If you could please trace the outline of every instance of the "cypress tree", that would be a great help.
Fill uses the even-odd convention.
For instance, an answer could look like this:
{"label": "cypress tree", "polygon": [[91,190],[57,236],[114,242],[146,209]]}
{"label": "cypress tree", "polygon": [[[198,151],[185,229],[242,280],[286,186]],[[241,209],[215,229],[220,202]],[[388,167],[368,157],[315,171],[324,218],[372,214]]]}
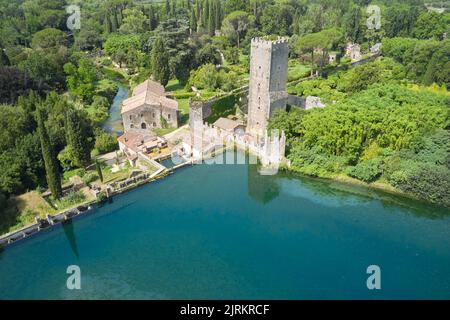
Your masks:
{"label": "cypress tree", "polygon": [[148,15],[149,13],[149,28],[151,31],[155,29],[156,28],[158,23],[157,18],[155,14],[154,6],[152,5],[150,5]]}
{"label": "cypress tree", "polygon": [[103,182],[103,177],[102,170],[100,164],[96,158],[96,161],[95,161],[97,173],[99,177],[101,182]]}
{"label": "cypress tree", "polygon": [[191,10],[190,19],[190,28],[192,32],[196,32],[197,30],[197,17],[195,11],[195,10],[192,6]]}
{"label": "cypress tree", "polygon": [[162,38],[158,37],[155,41],[152,51],[151,55],[153,74],[154,79],[158,81],[164,86],[167,84],[170,76],[169,62],[168,57]]}
{"label": "cypress tree", "polygon": [[208,18],[208,31],[210,36],[214,36],[216,27],[215,26],[215,7],[213,1],[209,7]]}
{"label": "cypress tree", "polygon": [[176,15],[176,1],[178,0],[172,0],[171,13],[172,17],[175,17]]}
{"label": "cypress tree", "polygon": [[207,26],[208,28],[209,16],[209,1],[207,0],[205,0],[204,7],[203,7],[202,24],[206,30]]}
{"label": "cypress tree", "polygon": [[44,118],[42,109],[38,108],[36,111],[36,118],[38,126],[38,132],[40,139],[42,154],[46,173],[46,177],[47,183],[52,195],[55,199],[59,199],[62,195],[61,178],[60,176],[58,162],[56,157],[47,132],[44,122]]}
{"label": "cypress tree", "polygon": [[107,14],[104,19],[104,30],[105,34],[107,34],[111,33],[112,29],[110,18],[109,14]]}
{"label": "cypress tree", "polygon": [[221,10],[221,5],[220,0],[216,0],[215,11],[215,18],[214,16],[215,22],[215,27],[216,29],[220,29],[222,20],[221,15],[222,15]]}
{"label": "cypress tree", "polygon": [[166,16],[169,17],[170,15],[171,9],[170,0],[166,0],[165,4],[165,8]]}
{"label": "cypress tree", "polygon": [[118,23],[117,18],[115,14],[114,12],[114,14],[110,16],[111,26],[111,30],[112,32],[116,32],[118,29]]}
{"label": "cypress tree", "polygon": [[83,167],[88,165],[91,160],[90,151],[91,151],[90,144],[88,138],[84,133],[83,122],[81,118],[75,109],[70,108],[66,113],[65,127],[67,138],[67,143],[70,148],[73,159],[76,166]]}

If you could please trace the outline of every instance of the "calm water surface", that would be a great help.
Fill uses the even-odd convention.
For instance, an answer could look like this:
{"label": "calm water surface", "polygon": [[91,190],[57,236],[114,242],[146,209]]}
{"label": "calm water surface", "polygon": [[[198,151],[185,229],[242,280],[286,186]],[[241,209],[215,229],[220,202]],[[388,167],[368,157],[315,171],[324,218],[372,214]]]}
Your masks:
{"label": "calm water surface", "polygon": [[103,124],[103,128],[108,132],[117,134],[119,137],[123,133],[123,129],[121,113],[121,107],[122,101],[128,98],[128,89],[123,85],[119,82],[115,82],[118,86],[118,90],[110,107],[109,112],[109,116],[107,120]]}
{"label": "calm water surface", "polygon": [[[200,165],[185,168],[166,178],[114,198],[114,202],[70,223],[13,245],[0,252],[0,299],[58,299],[127,298],[150,299],[332,299],[361,299],[450,298],[450,220],[448,212],[402,199],[338,184],[284,175],[259,177],[254,166],[240,165]],[[366,267],[374,264],[380,266],[382,275],[382,290],[370,292],[366,286]],[[70,291],[66,287],[67,265],[80,265],[82,275],[81,290]]]}

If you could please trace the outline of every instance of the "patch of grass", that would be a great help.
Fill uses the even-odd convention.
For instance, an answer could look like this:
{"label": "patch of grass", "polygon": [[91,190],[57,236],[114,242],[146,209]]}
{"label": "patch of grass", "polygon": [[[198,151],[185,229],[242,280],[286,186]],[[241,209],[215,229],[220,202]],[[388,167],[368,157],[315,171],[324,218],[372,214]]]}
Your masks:
{"label": "patch of grass", "polygon": [[129,175],[131,170],[130,169],[130,165],[127,161],[122,169],[116,172],[112,172],[112,167],[106,166],[103,170],[103,175],[104,179],[103,183],[110,183],[128,178]]}
{"label": "patch of grass", "polygon": [[65,171],[63,174],[63,183],[65,183],[69,182],[70,178],[74,176],[78,176],[82,178],[86,173],[86,170],[82,168],[78,168],[69,171]]}
{"label": "patch of grass", "polygon": [[142,166],[146,167],[148,172],[151,173],[153,173],[157,171],[157,168],[156,168],[152,165],[149,163],[148,162],[139,160],[139,162]]}
{"label": "patch of grass", "polygon": [[37,191],[31,191],[18,196],[13,197],[8,200],[6,208],[0,208],[0,234],[4,234],[21,228],[27,225],[34,223],[36,215],[44,219],[46,213],[52,214],[57,211],[50,206]]}
{"label": "patch of grass", "polygon": [[67,195],[57,200],[52,199],[54,198],[48,197],[48,201],[57,211],[61,211],[75,206],[85,202],[88,199],[82,190],[78,191],[71,192]]}
{"label": "patch of grass", "polygon": [[289,60],[288,65],[288,82],[294,81],[304,77],[308,76],[310,72],[310,67],[306,65],[302,64],[297,60]]}
{"label": "patch of grass", "polygon": [[154,132],[159,136],[163,136],[167,134],[176,130],[178,128],[169,127],[171,128],[160,128],[152,129],[153,133]]}
{"label": "patch of grass", "polygon": [[231,95],[218,100],[218,101],[213,104],[211,108],[211,115],[205,120],[209,123],[213,123],[218,119],[222,117],[226,118],[230,115],[235,114],[236,110],[236,104],[238,103],[239,99],[239,95],[235,94],[237,95]]}
{"label": "patch of grass", "polygon": [[176,100],[177,100],[180,112],[182,115],[185,114],[189,114],[189,98],[185,98],[181,99],[180,98],[176,98]]}
{"label": "patch of grass", "polygon": [[185,89],[185,85],[181,83],[180,82],[178,79],[171,79],[165,87],[167,92],[178,92],[176,93],[183,92],[181,91],[187,92]]}
{"label": "patch of grass", "polygon": [[124,83],[124,84],[128,84],[127,79],[127,75],[124,73],[112,68],[112,67],[103,66],[101,70],[101,71],[105,76],[107,78]]}

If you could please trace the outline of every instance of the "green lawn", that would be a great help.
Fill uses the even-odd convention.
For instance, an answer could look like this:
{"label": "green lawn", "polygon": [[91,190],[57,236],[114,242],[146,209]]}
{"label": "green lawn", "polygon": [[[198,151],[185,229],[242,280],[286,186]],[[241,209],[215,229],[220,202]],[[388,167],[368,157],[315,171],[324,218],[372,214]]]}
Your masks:
{"label": "green lawn", "polygon": [[152,129],[153,133],[154,132],[159,136],[163,136],[167,134],[176,130],[178,128],[169,127],[171,128],[160,128]]}
{"label": "green lawn", "polygon": [[288,63],[288,82],[294,81],[308,76],[310,72],[310,67],[307,65],[301,64],[298,60],[294,59],[290,59]]}

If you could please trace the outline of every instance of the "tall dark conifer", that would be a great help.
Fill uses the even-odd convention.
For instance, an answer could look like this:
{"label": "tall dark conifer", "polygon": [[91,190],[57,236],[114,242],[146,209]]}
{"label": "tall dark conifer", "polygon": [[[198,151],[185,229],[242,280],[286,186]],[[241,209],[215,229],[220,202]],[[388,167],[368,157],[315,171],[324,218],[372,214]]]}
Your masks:
{"label": "tall dark conifer", "polygon": [[216,27],[215,22],[215,7],[214,2],[211,2],[210,6],[209,4],[208,21],[208,32],[210,36],[214,36]]}
{"label": "tall dark conifer", "polygon": [[155,41],[152,51],[151,56],[153,72],[153,76],[155,80],[159,81],[164,87],[168,82],[170,75],[170,71],[169,64],[168,55],[165,48],[164,43],[161,37],[158,37]]}
{"label": "tall dark conifer", "polygon": [[191,8],[190,19],[190,28],[192,32],[197,32],[197,17],[195,12],[195,8],[193,7]]}
{"label": "tall dark conifer", "polygon": [[44,162],[47,183],[52,195],[55,199],[59,199],[62,195],[61,179],[58,162],[52,146],[45,126],[44,119],[43,111],[40,107],[36,111],[36,119],[38,126],[38,131],[40,139],[41,145],[42,155]]}
{"label": "tall dark conifer", "polygon": [[66,116],[65,127],[66,133],[67,143],[70,148],[72,156],[75,163],[78,167],[82,167],[86,166],[90,163],[91,159],[91,148],[88,137],[85,133],[83,123],[83,119],[78,115],[77,110],[71,108],[66,112]]}

